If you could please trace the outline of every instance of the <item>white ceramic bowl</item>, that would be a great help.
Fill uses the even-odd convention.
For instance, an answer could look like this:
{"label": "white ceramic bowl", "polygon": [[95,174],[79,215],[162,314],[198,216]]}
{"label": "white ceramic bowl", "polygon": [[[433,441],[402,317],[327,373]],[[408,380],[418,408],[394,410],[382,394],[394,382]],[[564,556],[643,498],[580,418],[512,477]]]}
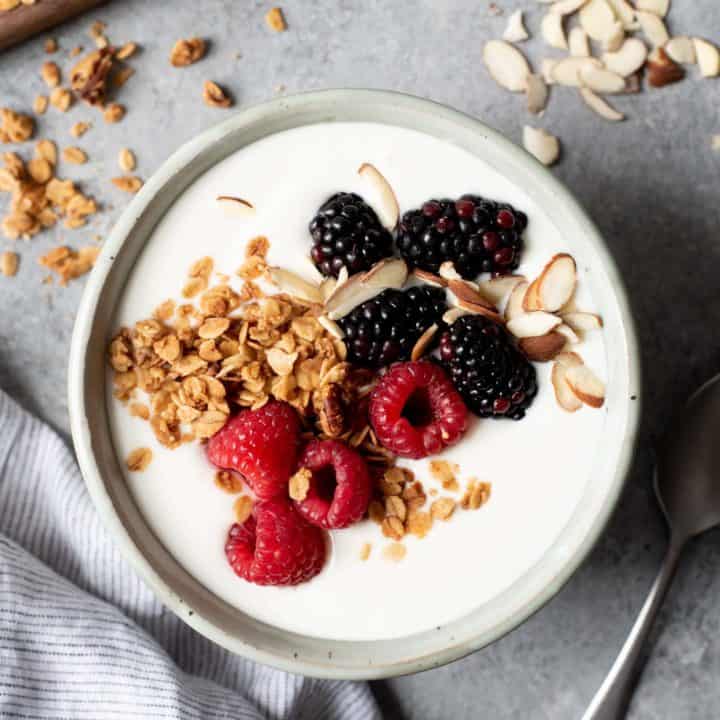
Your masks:
{"label": "white ceramic bowl", "polygon": [[[360,90],[333,90],[282,98],[242,111],[183,146],[152,176],[125,211],[107,240],[87,285],[77,317],[69,365],[69,402],[72,432],[79,462],[91,495],[107,527],[130,562],[163,602],[195,629],[235,653],[290,671],[315,676],[359,679],[383,677],[425,670],[454,660],[501,637],[546,603],[573,573],[594,545],[619,497],[631,458],[638,424],[639,357],[628,303],[617,271],[599,233],[569,192],[527,153],[475,119],[429,101],[396,93]],[[356,642],[319,639],[283,631],[246,616],[211,593],[186,572],[151,533],[124,483],[110,435],[105,399],[107,343],[112,333],[113,311],[137,257],[156,224],[176,198],[202,173],[240,148],[270,134],[297,126],[326,121],[369,121],[402,126],[447,139],[476,154],[529,193],[573,240],[583,262],[594,269],[588,278],[597,309],[604,318],[608,377],[607,418],[598,456],[605,460],[597,466],[571,519],[541,561],[498,596],[462,618],[433,630],[394,640]]]}

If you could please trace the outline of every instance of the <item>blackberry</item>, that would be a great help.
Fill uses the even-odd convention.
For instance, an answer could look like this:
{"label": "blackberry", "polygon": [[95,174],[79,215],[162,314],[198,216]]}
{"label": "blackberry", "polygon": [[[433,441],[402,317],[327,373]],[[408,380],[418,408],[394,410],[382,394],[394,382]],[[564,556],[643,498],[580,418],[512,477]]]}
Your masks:
{"label": "blackberry", "polygon": [[387,289],[374,298],[360,305],[338,321],[345,334],[345,340],[348,350],[348,360],[353,363],[370,367],[382,367],[396,361],[408,359],[415,343],[422,333],[435,322],[439,324],[446,309],[445,292],[442,288],[419,286],[403,290]]}
{"label": "blackberry", "polygon": [[507,274],[518,267],[523,245],[522,234],[527,225],[527,216],[509,205],[502,204],[473,195],[467,194],[454,201],[450,199],[430,200],[419,209],[409,211],[404,214],[399,226],[397,244],[401,254],[408,264],[436,273],[443,261],[452,261],[457,271],[465,278],[473,278],[484,271],[498,275]]}
{"label": "blackberry", "polygon": [[467,315],[458,319],[440,338],[440,356],[456,388],[471,411],[481,417],[504,417],[516,420],[522,419],[537,393],[537,381],[534,367],[514,344],[511,338],[502,327],[486,317],[478,315]]}
{"label": "blackberry", "polygon": [[366,270],[383,258],[392,254],[392,237],[388,230],[384,228],[375,212],[358,194],[340,192],[331,196],[319,209],[309,226],[310,233],[313,239],[311,254],[312,260],[323,275],[336,277],[344,265],[350,274]]}

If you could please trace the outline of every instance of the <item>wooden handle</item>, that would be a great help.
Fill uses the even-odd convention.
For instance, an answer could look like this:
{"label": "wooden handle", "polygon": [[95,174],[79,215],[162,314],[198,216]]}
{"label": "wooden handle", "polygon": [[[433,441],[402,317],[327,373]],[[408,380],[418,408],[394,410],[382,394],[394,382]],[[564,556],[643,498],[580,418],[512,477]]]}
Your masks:
{"label": "wooden handle", "polygon": [[21,5],[12,10],[0,13],[0,51],[67,20],[100,4],[106,0],[39,0],[31,5]]}

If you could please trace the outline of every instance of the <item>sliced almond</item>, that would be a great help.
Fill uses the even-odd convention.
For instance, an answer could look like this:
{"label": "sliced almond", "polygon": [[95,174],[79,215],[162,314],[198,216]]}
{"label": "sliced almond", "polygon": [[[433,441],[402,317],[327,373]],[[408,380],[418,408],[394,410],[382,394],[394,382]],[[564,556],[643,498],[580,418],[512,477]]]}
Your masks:
{"label": "sliced almond", "polygon": [[487,300],[472,284],[465,280],[461,279],[452,279],[448,281],[448,290],[456,296],[460,300],[473,304],[481,305],[493,312],[497,313],[497,309],[494,304]]}
{"label": "sliced almond", "polygon": [[661,47],[665,45],[670,38],[668,32],[662,19],[654,13],[651,12],[636,10],[636,16],[643,33],[654,47]]}
{"label": "sliced almond", "polygon": [[536,159],[544,165],[549,166],[556,162],[560,153],[560,146],[558,138],[544,130],[530,127],[526,125],[523,130],[523,144],[526,150],[532,154]]}
{"label": "sliced almond", "polygon": [[238,197],[223,195],[219,195],[217,199],[226,214],[235,217],[248,217],[255,214],[255,207],[248,201]]}
{"label": "sliced almond", "polygon": [[557,332],[552,331],[543,335],[521,338],[518,344],[521,350],[530,361],[545,362],[551,360],[562,351],[566,343],[565,336]]}
{"label": "sliced almond", "polygon": [[438,329],[438,325],[434,323],[420,336],[413,347],[411,354],[411,360],[414,361],[418,360],[425,355],[431,345],[431,343]]}
{"label": "sliced almond", "polygon": [[555,328],[554,332],[558,333],[564,336],[567,343],[572,344],[577,344],[581,341],[575,330],[565,323],[561,323],[560,325]]}
{"label": "sliced almond", "polygon": [[636,0],[636,6],[638,10],[652,12],[661,18],[665,17],[668,11],[670,3],[670,0]]}
{"label": "sliced almond", "polygon": [[571,412],[575,412],[582,407],[582,402],[571,389],[567,381],[567,367],[560,362],[556,361],[553,365],[551,376],[551,380],[557,402],[564,411]]}
{"label": "sliced almond", "polygon": [[437,287],[447,287],[447,281],[446,279],[427,271],[416,268],[412,272],[413,276],[418,280],[424,283]]}
{"label": "sliced almond", "polygon": [[687,36],[677,36],[671,38],[664,47],[669,57],[677,63],[686,64],[695,64],[696,60],[696,55],[695,46],[691,38]]}
{"label": "sliced almond", "polygon": [[539,114],[543,112],[547,104],[548,96],[548,88],[542,75],[530,73],[527,77],[527,86],[526,91],[528,111],[534,114]]}
{"label": "sliced almond", "polygon": [[621,92],[625,87],[625,81],[622,76],[609,70],[593,67],[588,67],[580,69],[580,75],[583,85],[596,93],[605,94],[611,94]]}
{"label": "sliced almond", "polygon": [[580,87],[582,84],[580,73],[581,69],[592,67],[601,67],[600,63],[596,58],[568,57],[556,62],[552,69],[552,75],[553,81],[561,85]]}
{"label": "sliced almond", "polygon": [[389,183],[382,173],[373,165],[369,163],[363,163],[358,170],[358,174],[369,181],[376,193],[378,201],[377,206],[377,210],[380,221],[387,229],[392,230],[397,226],[399,215],[399,205],[394,191]]}
{"label": "sliced almond", "polygon": [[298,275],[288,270],[278,267],[268,267],[268,274],[270,279],[273,284],[277,285],[280,290],[298,299],[313,303],[323,304],[323,296],[319,287],[307,281]]}
{"label": "sliced almond", "polygon": [[604,404],[605,394],[605,385],[595,374],[590,368],[583,364],[571,366],[566,369],[566,381],[569,386],[575,395],[585,404],[595,408],[600,408]]}
{"label": "sliced almond", "polygon": [[557,357],[555,358],[557,362],[561,364],[567,368],[582,365],[584,364],[583,360],[580,355],[574,352],[570,351],[565,351],[560,353],[559,353]]}
{"label": "sliced almond", "polygon": [[602,318],[596,314],[584,312],[567,312],[560,315],[563,322],[576,331],[588,331],[602,329],[603,325]]}
{"label": "sliced almond", "polygon": [[591,0],[582,7],[579,16],[580,24],[590,38],[599,42],[604,42],[616,32],[616,20],[612,9],[605,0]]}
{"label": "sliced almond", "polygon": [[552,85],[555,81],[553,75],[554,69],[559,60],[555,58],[545,58],[541,60],[541,74],[547,85]]}
{"label": "sliced almond", "polygon": [[541,34],[546,43],[552,47],[560,49],[567,49],[568,45],[563,26],[563,16],[550,11],[544,16],[541,22]]}
{"label": "sliced almond", "polygon": [[504,313],[505,320],[509,321],[525,313],[523,305],[524,298],[529,286],[528,281],[522,281],[515,286],[511,292],[506,305]]}
{"label": "sliced almond", "polygon": [[455,296],[452,292],[448,291],[448,300],[451,304],[460,308],[470,314],[477,314],[485,316],[499,324],[504,324],[504,319],[495,311],[491,310],[483,304],[474,303]]}
{"label": "sliced almond", "polygon": [[522,10],[517,10],[509,15],[506,28],[503,34],[503,39],[508,42],[520,42],[528,39],[529,36],[523,24]]}
{"label": "sliced almond", "polygon": [[624,120],[625,116],[620,112],[613,108],[608,102],[588,88],[580,88],[580,93],[584,101],[592,110],[605,119],[612,122],[616,122]]}
{"label": "sliced almond", "polygon": [[485,297],[485,299],[492,303],[497,307],[502,301],[507,296],[521,283],[526,281],[525,277],[520,275],[503,275],[481,282],[478,287],[479,292]]}
{"label": "sliced almond", "polygon": [[385,259],[377,264],[366,273],[359,273],[349,277],[347,281],[337,285],[332,293],[325,302],[325,311],[330,319],[335,320],[343,317],[360,304],[374,297],[384,290],[389,288],[400,289],[405,282],[407,275],[407,267],[404,261],[397,259]]}
{"label": "sliced almond", "polygon": [[574,13],[587,3],[589,0],[558,0],[551,5],[550,12],[560,15],[568,15]]}
{"label": "sliced almond", "polygon": [[542,311],[536,311],[522,314],[507,322],[507,329],[513,335],[518,338],[538,337],[549,333],[562,322],[559,318],[550,313]]}
{"label": "sliced almond", "polygon": [[647,50],[645,45],[639,40],[635,38],[628,38],[617,52],[606,52],[602,57],[602,61],[607,69],[624,77],[631,75],[642,67],[647,57]]}
{"label": "sliced almond", "polygon": [[625,29],[622,23],[616,20],[614,24],[614,30],[604,39],[602,43],[604,50],[612,52],[617,51],[622,45],[625,39]]}
{"label": "sliced almond", "polygon": [[700,72],[703,77],[714,77],[720,75],[720,53],[717,47],[708,41],[700,38],[693,38],[693,43]]}
{"label": "sliced almond", "polygon": [[616,16],[622,23],[626,30],[633,31],[638,29],[638,24],[635,15],[635,9],[625,0],[609,0],[609,3]]}
{"label": "sliced almond", "polygon": [[336,287],[337,286],[337,282],[335,278],[330,277],[323,280],[320,284],[320,292],[324,302],[328,299]]}
{"label": "sliced almond", "polygon": [[517,48],[502,40],[492,40],[487,42],[483,50],[483,58],[490,74],[499,85],[513,92],[524,92],[526,87],[526,79],[531,71],[528,63],[525,57]]}
{"label": "sliced almond", "polygon": [[339,325],[335,321],[330,319],[327,315],[319,315],[317,318],[318,322],[328,333],[336,338],[341,340],[344,338],[345,334]]}
{"label": "sliced almond", "polygon": [[555,312],[564,306],[573,295],[577,284],[577,273],[575,259],[567,253],[561,253],[554,256],[547,264],[538,278],[536,287],[537,299],[532,309],[542,310],[550,312]]}
{"label": "sliced almond", "polygon": [[465,315],[470,314],[469,312],[460,307],[455,307],[448,310],[443,314],[442,319],[443,322],[448,325],[452,325],[456,320]]}
{"label": "sliced almond", "polygon": [[651,86],[656,87],[663,87],[669,84],[682,80],[686,74],[682,67],[669,57],[664,48],[657,47],[650,53],[646,65],[648,72],[648,81]]}
{"label": "sliced almond", "polygon": [[590,48],[587,34],[580,26],[575,26],[570,31],[568,37],[568,43],[571,56],[578,57],[590,57]]}

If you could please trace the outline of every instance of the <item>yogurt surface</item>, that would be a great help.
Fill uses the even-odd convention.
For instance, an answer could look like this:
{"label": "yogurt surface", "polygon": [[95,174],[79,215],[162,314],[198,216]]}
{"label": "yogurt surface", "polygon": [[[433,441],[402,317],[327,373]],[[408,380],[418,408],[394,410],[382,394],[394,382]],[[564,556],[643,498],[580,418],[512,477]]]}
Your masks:
{"label": "yogurt surface", "polygon": [[[460,443],[439,456],[458,465],[461,489],[470,478],[493,483],[490,501],[475,512],[458,509],[448,522],[437,522],[425,538],[404,537],[407,553],[401,562],[391,562],[381,552],[390,542],[370,520],[331,534],[332,549],[324,572],[309,582],[294,588],[263,588],[239,580],[226,562],[223,547],[233,515],[234,498],[213,485],[214,472],[198,442],[170,451],[157,442],[148,423],[130,415],[127,408],[113,398],[110,372],[106,392],[114,444],[121,462],[135,447],[151,447],[154,458],[145,472],[123,472],[137,505],[155,534],[185,569],[213,593],[240,610],[277,627],[311,636],[350,640],[391,639],[430,629],[463,616],[503,591],[538,562],[573,514],[590,476],[607,413],[585,408],[571,415],[558,408],[550,380],[551,363],[537,365],[539,392],[524,421],[475,420]],[[233,276],[231,283],[238,290],[243,281],[233,273],[243,262],[245,242],[260,234],[270,238],[269,263],[291,269],[310,279],[308,222],[325,198],[340,190],[358,192],[372,205],[375,196],[356,170],[366,161],[375,164],[394,187],[402,213],[433,197],[455,197],[468,192],[510,203],[530,217],[519,272],[533,279],[555,252],[576,252],[573,244],[521,187],[514,185],[478,157],[450,143],[411,130],[373,123],[321,123],[278,133],[238,151],[206,173],[180,196],[155,230],[135,266],[116,311],[115,328],[149,317],[156,306],[169,298],[183,302],[180,292],[191,264],[204,255],[212,256],[217,271]],[[588,365],[605,378],[605,360],[602,333],[589,333],[578,349]],[[220,194],[244,197],[256,205],[257,213],[251,218],[228,217],[214,199]],[[428,491],[433,488],[458,500],[461,493],[448,494],[432,479],[428,460],[398,462],[412,470]],[[578,307],[595,309],[584,276],[582,257],[577,256],[579,276]],[[359,551],[365,542],[372,544],[370,559],[361,562]]]}

